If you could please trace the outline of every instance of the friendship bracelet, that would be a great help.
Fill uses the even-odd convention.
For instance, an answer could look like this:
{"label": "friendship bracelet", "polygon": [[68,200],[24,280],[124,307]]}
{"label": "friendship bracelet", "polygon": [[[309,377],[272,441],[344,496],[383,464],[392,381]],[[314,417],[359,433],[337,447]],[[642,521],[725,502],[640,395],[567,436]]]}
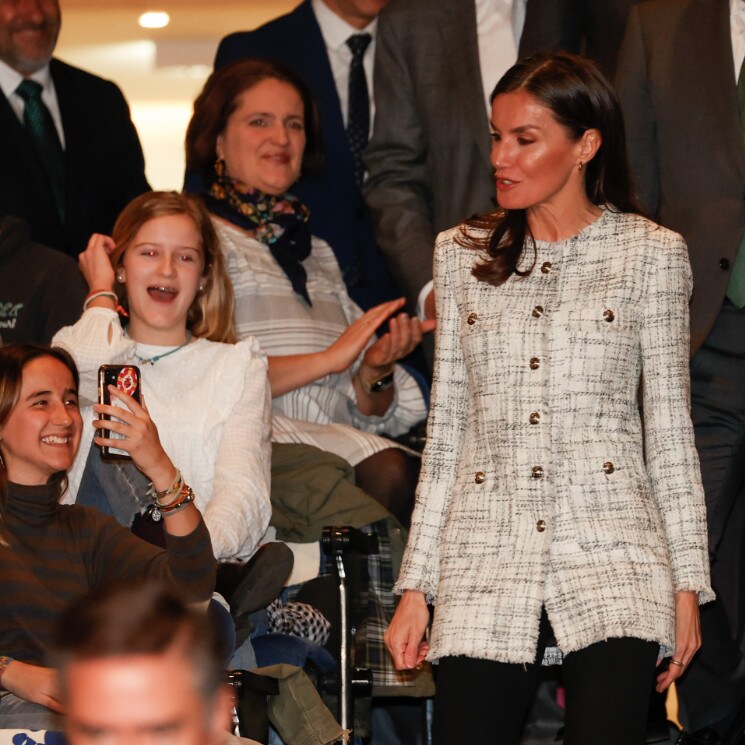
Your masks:
{"label": "friendship bracelet", "polygon": [[89,293],[84,300],[83,309],[85,311],[93,300],[102,297],[107,297],[112,300],[115,306],[118,306],[118,296],[111,290],[107,290],[95,290]]}
{"label": "friendship bracelet", "polygon": [[162,507],[158,504],[153,502],[148,509],[149,515],[154,522],[158,522],[162,519],[166,518],[185,508],[195,500],[195,496],[192,489],[188,485],[184,484],[177,500],[166,507]]}
{"label": "friendship bracelet", "polygon": [[161,510],[161,514],[164,519],[169,517],[187,507],[195,501],[195,496],[192,489],[187,486],[187,491],[185,497],[176,506],[165,511]]}
{"label": "friendship bracelet", "polygon": [[10,663],[14,661],[14,658],[7,656],[0,656],[0,690],[2,687],[1,683],[3,674]]}
{"label": "friendship bracelet", "polygon": [[163,500],[168,497],[175,497],[173,501],[177,500],[184,484],[182,474],[180,470],[176,468],[176,475],[172,483],[167,489],[160,491],[156,490],[150,481],[147,493],[158,506],[168,506],[169,502],[164,505]]}

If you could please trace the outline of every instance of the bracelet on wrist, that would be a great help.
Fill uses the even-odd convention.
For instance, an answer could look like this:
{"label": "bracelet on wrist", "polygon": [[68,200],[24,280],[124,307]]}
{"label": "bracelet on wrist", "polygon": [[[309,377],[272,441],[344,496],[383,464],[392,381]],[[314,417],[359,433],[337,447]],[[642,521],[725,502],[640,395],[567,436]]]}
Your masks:
{"label": "bracelet on wrist", "polygon": [[103,290],[92,290],[86,297],[83,304],[83,310],[85,311],[93,300],[103,297],[107,297],[112,300],[115,307],[118,305],[118,297],[113,290],[101,289]]}
{"label": "bracelet on wrist", "polygon": [[2,680],[3,674],[10,663],[14,661],[14,658],[7,656],[0,656],[0,689],[4,688],[2,685]]}
{"label": "bracelet on wrist", "polygon": [[162,519],[169,517],[185,508],[195,500],[195,496],[190,486],[183,484],[177,498],[168,504],[164,506],[154,500],[147,510],[147,514],[154,522],[158,522]]}
{"label": "bracelet on wrist", "polygon": [[384,375],[383,375],[368,383],[358,371],[358,378],[363,389],[368,394],[374,394],[383,392],[391,388],[394,383],[394,371],[392,370]]}
{"label": "bracelet on wrist", "polygon": [[158,506],[167,506],[171,501],[175,501],[178,497],[184,484],[182,475],[179,469],[176,469],[176,474],[170,486],[163,490],[159,491],[155,489],[152,482],[149,483],[147,494]]}

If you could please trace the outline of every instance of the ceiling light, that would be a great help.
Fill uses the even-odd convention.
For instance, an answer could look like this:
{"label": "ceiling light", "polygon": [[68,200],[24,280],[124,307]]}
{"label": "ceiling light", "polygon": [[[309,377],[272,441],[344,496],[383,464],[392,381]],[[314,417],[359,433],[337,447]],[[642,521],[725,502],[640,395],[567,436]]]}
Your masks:
{"label": "ceiling light", "polygon": [[139,18],[139,25],[144,28],[162,28],[168,25],[170,20],[168,13],[160,11],[144,12]]}

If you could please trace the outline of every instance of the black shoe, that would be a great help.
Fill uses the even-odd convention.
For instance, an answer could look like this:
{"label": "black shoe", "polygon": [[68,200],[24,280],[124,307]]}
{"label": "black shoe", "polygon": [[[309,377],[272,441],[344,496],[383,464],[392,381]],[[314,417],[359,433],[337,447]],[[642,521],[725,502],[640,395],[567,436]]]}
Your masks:
{"label": "black shoe", "polygon": [[676,742],[676,745],[723,745],[720,735],[714,730],[708,727],[704,729],[699,730],[693,733],[689,733],[684,730],[681,732]]}

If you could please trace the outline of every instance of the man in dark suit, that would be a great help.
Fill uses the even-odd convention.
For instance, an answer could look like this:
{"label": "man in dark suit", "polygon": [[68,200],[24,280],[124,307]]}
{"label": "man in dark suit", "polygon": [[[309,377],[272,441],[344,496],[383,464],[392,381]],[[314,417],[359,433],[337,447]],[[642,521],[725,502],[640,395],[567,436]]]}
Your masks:
{"label": "man in dark suit", "polygon": [[35,241],[74,255],[84,249],[92,232],[109,233],[118,214],[132,198],[150,188],[145,177],[143,153],[123,95],[114,84],[52,58],[61,22],[58,0],[0,0],[0,163],[0,215],[17,215],[29,224]]}
{"label": "man in dark suit", "polygon": [[[692,410],[707,502],[712,579],[719,600],[701,609],[703,646],[678,686],[682,721],[689,732],[682,735],[680,743],[739,743],[745,729],[745,576],[742,569],[745,540],[745,246],[745,146],[743,135],[745,81],[740,71],[745,54],[745,3],[739,0],[651,0],[632,9],[618,64],[617,87],[623,104],[629,140],[630,158],[642,206],[665,226],[682,233],[688,244],[694,279],[691,318],[693,356],[691,366]],[[738,76],[742,93],[738,104]]]}
{"label": "man in dark suit", "polygon": [[[320,109],[325,164],[318,175],[301,179],[291,190],[311,209],[312,232],[327,241],[338,259],[350,295],[363,309],[399,295],[375,242],[370,216],[361,194],[359,174],[355,177],[355,164],[347,133],[348,111],[346,85],[339,91],[335,82],[337,75],[346,82],[349,74],[343,55],[351,56],[344,42],[345,37],[367,32],[372,37],[365,54],[365,64],[371,72],[374,52],[376,15],[389,0],[305,0],[291,12],[253,31],[233,33],[221,41],[215,61],[216,68],[249,56],[271,58],[288,66],[305,78]],[[340,43],[327,39],[318,18],[323,22],[329,20]]]}

